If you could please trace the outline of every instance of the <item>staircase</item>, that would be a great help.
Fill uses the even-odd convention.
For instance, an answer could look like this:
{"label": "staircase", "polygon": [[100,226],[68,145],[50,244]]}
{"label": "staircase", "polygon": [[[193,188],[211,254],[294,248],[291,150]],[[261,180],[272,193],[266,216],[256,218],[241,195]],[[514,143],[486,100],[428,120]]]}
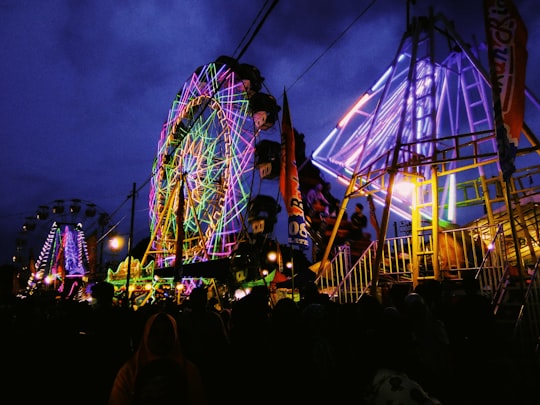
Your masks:
{"label": "staircase", "polygon": [[[456,271],[458,277],[447,280],[458,289],[465,273],[478,279],[482,293],[491,299],[501,341],[526,350],[540,354],[540,290],[539,259],[533,269],[528,269],[522,280],[513,270],[511,266],[504,266],[502,261],[504,237],[503,232],[493,232],[493,239],[481,245],[481,251],[475,251],[468,247],[466,235],[481,235],[486,233],[486,229],[476,228],[458,229],[444,232],[449,239],[462,241],[462,248],[466,253],[465,260]],[[321,291],[329,296],[336,303],[353,303],[358,301],[362,295],[370,293],[373,266],[378,243],[374,241],[369,243],[358,260],[352,261],[351,246],[347,244],[336,247],[332,258],[318,276],[316,282]],[[411,251],[413,238],[407,236],[387,239],[384,244],[382,261],[379,271],[377,291],[380,299],[384,302],[384,292],[394,284],[410,284],[412,289],[414,276],[411,270],[410,257],[407,252]],[[419,272],[421,280],[434,279],[433,270],[428,267]]]}
{"label": "staircase", "polygon": [[500,336],[504,339],[518,352],[533,352],[540,356],[540,290],[539,259],[533,268],[528,268],[521,274],[515,267],[507,266],[499,287],[493,298],[492,302]]}

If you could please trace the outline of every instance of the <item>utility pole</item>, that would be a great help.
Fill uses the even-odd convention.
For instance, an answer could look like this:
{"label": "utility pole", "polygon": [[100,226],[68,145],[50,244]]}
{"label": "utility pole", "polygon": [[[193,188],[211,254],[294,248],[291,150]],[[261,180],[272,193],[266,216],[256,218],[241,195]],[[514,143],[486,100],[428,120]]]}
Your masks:
{"label": "utility pole", "polygon": [[124,306],[130,308],[130,296],[129,291],[131,271],[131,258],[132,260],[131,254],[133,241],[134,225],[135,205],[136,187],[136,183],[133,183],[132,193],[128,196],[130,197],[132,202],[131,207],[130,233],[129,234],[127,251],[128,255],[127,267],[126,280],[126,284],[125,299]]}

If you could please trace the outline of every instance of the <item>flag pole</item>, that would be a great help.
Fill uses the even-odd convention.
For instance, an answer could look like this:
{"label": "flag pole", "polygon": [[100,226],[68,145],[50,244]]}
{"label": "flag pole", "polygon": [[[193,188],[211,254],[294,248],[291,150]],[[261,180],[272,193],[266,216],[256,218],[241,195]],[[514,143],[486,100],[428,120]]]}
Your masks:
{"label": "flag pole", "polygon": [[295,267],[294,260],[294,256],[293,249],[292,245],[289,244],[289,248],[291,257],[291,297],[294,302],[295,292],[295,285],[294,280],[295,274],[294,265]]}
{"label": "flag pole", "polygon": [[298,170],[296,163],[296,152],[295,133],[290,113],[287,95],[284,88],[283,95],[283,106],[281,136],[280,188],[280,191],[283,198],[288,216],[288,245],[292,251],[292,244],[306,250],[309,245],[304,212],[302,194],[300,190],[300,186]]}

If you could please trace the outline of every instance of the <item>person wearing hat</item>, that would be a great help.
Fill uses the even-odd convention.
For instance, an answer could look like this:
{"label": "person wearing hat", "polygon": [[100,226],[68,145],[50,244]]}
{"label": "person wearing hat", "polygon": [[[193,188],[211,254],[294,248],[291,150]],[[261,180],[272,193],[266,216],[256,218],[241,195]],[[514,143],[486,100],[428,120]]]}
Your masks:
{"label": "person wearing hat", "polygon": [[356,203],[355,210],[351,216],[350,221],[351,221],[352,229],[350,235],[351,235],[351,239],[355,240],[359,240],[363,238],[363,230],[367,225],[367,218],[363,212],[363,205],[360,203]]}

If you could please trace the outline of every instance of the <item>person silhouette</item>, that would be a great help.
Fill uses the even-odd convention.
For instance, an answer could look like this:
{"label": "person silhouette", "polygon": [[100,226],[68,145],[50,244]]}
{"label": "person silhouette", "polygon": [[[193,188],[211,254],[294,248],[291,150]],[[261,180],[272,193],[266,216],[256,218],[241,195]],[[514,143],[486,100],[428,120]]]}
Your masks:
{"label": "person silhouette", "polygon": [[306,203],[309,210],[319,215],[328,216],[330,203],[326,198],[323,193],[323,189],[324,187],[322,183],[318,183],[315,187],[309,190],[306,195]]}
{"label": "person silhouette", "polygon": [[133,405],[152,405],[180,403],[179,399],[183,393],[188,389],[187,377],[184,368],[174,360],[170,358],[160,358],[151,361],[141,368],[137,374],[134,386],[133,401]]}
{"label": "person silhouette", "polygon": [[363,212],[364,206],[360,203],[356,203],[355,210],[351,216],[350,220],[352,228],[350,234],[351,239],[355,240],[359,240],[364,238],[363,230],[367,225],[367,218]]}
{"label": "person silhouette", "polygon": [[174,361],[183,368],[186,379],[187,389],[185,393],[190,404],[206,405],[208,401],[203,385],[202,377],[198,367],[185,357],[179,340],[176,321],[173,316],[165,312],[160,311],[149,316],[144,326],[143,335],[135,352],[122,366],[115,377],[108,402],[109,405],[122,405],[133,404],[135,399],[134,394],[138,389],[137,385],[139,373],[150,363],[157,360],[166,359]]}

